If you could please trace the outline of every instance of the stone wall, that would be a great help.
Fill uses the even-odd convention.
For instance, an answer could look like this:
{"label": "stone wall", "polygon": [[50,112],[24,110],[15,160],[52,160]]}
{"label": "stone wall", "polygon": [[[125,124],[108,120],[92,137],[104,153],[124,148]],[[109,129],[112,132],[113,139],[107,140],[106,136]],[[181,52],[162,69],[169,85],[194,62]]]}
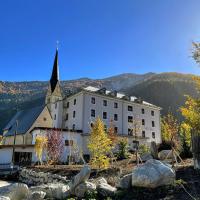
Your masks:
{"label": "stone wall", "polygon": [[62,183],[66,184],[70,181],[65,179],[67,178],[66,177],[55,174],[41,172],[37,172],[31,169],[28,169],[24,168],[20,171],[19,176],[19,181],[26,184],[30,186],[35,186],[50,183]]}

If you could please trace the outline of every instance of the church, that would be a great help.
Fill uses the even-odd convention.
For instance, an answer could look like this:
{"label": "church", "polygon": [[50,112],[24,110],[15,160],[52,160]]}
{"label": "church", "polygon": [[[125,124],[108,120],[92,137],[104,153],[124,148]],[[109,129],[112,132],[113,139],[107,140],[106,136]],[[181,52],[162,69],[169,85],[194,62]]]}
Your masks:
{"label": "church", "polygon": [[3,163],[34,163],[38,161],[34,150],[35,138],[39,135],[45,135],[48,131],[55,130],[59,130],[63,137],[64,149],[61,161],[66,163],[70,156],[71,157],[76,156],[72,153],[74,145],[75,147],[74,152],[81,151],[84,157],[88,158],[90,154],[87,147],[87,143],[91,128],[95,119],[99,117],[102,119],[105,125],[105,130],[109,127],[111,119],[112,120],[116,134],[121,137],[127,137],[130,147],[134,139],[134,128],[136,120],[139,127],[138,139],[140,144],[145,144],[149,145],[153,140],[157,144],[161,144],[160,112],[161,108],[133,96],[129,96],[120,92],[107,90],[106,88],[97,88],[90,86],[83,88],[74,94],[66,96],[63,94],[59,78],[58,53],[58,49],[56,49],[52,73],[45,99],[45,104],[39,107],[18,111],[6,126],[3,131],[3,143],[0,147],[0,162]]}

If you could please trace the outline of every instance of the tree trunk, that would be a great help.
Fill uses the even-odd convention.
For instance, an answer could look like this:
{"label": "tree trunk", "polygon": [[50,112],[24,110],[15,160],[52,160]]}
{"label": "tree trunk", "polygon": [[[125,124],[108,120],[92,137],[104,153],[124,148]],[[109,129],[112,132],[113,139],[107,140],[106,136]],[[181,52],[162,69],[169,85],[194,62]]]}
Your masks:
{"label": "tree trunk", "polygon": [[192,136],[192,149],[193,157],[194,165],[194,169],[200,169],[200,134],[198,133],[193,133]]}

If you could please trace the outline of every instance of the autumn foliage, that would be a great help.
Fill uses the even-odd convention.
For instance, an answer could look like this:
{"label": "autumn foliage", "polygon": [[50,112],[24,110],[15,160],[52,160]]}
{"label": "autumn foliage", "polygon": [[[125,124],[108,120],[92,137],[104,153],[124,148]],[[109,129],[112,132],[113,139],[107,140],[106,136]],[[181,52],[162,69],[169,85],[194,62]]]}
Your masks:
{"label": "autumn foliage", "polygon": [[110,138],[108,136],[104,129],[104,124],[102,120],[98,117],[94,123],[91,129],[91,134],[89,138],[88,144],[88,148],[91,154],[91,161],[90,161],[92,166],[95,167],[100,168],[98,169],[106,168],[109,166],[110,160],[108,156],[112,148],[112,142]]}
{"label": "autumn foliage", "polygon": [[46,150],[47,146],[47,137],[45,136],[36,136],[35,145],[35,152],[38,159],[41,164],[42,164],[42,158],[43,154]]}
{"label": "autumn foliage", "polygon": [[54,163],[54,164],[58,162],[60,159],[64,149],[64,144],[63,137],[61,131],[54,129],[47,131],[47,141],[48,139],[47,146],[47,152],[48,160],[50,163]]}

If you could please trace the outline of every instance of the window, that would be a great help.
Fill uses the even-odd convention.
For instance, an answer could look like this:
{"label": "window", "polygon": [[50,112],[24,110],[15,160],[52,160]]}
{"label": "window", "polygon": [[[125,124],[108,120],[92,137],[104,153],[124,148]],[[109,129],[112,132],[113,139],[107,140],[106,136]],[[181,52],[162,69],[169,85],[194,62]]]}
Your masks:
{"label": "window", "polygon": [[47,120],[45,116],[43,119],[45,122]]}
{"label": "window", "polygon": [[143,107],[141,110],[142,114],[145,114],[145,111]]}
{"label": "window", "polygon": [[133,122],[133,116],[128,116],[128,122]]}
{"label": "window", "polygon": [[73,110],[73,118],[75,118],[76,114],[75,110],[74,112]]}
{"label": "window", "polygon": [[118,108],[118,103],[115,102],[114,104],[114,108]]}
{"label": "window", "polygon": [[156,122],[152,121],[152,127],[155,127],[155,123]]}
{"label": "window", "polygon": [[155,132],[152,132],[152,138],[156,139],[155,138]]}
{"label": "window", "polygon": [[142,125],[145,125],[145,121],[146,120],[142,119]]}
{"label": "window", "polygon": [[68,112],[66,115],[66,122],[68,119]]}
{"label": "window", "polygon": [[103,100],[103,105],[106,106],[107,106],[107,100]]}
{"label": "window", "polygon": [[72,129],[73,130],[75,130],[75,124],[73,124]]}
{"label": "window", "polygon": [[95,98],[93,96],[91,99],[91,103],[94,104],[95,104]]}
{"label": "window", "polygon": [[134,135],[132,134],[133,130],[129,128],[128,131],[128,135]]}
{"label": "window", "polygon": [[93,108],[91,111],[91,117],[95,117],[95,110]]}
{"label": "window", "polygon": [[151,115],[154,116],[154,111],[151,111]]}
{"label": "window", "polygon": [[56,113],[54,116],[54,120],[56,120]]}
{"label": "window", "polygon": [[92,122],[90,125],[92,129],[93,125],[94,126]]}
{"label": "window", "polygon": [[57,109],[57,101],[55,104],[55,109]]}
{"label": "window", "polygon": [[76,99],[74,99],[74,105],[76,105]]}
{"label": "window", "polygon": [[73,146],[73,140],[65,140],[65,146]]}
{"label": "window", "polygon": [[107,119],[107,112],[103,112],[103,119]]}
{"label": "window", "polygon": [[128,111],[133,111],[133,107],[132,106],[128,106]]}
{"label": "window", "polygon": [[69,102],[67,102],[67,108],[69,108]]}
{"label": "window", "polygon": [[115,134],[116,133],[118,133],[118,127],[114,127]]}
{"label": "window", "polygon": [[142,137],[145,138],[145,131],[142,131]]}
{"label": "window", "polygon": [[117,121],[118,121],[118,115],[116,114],[114,114],[114,120]]}

